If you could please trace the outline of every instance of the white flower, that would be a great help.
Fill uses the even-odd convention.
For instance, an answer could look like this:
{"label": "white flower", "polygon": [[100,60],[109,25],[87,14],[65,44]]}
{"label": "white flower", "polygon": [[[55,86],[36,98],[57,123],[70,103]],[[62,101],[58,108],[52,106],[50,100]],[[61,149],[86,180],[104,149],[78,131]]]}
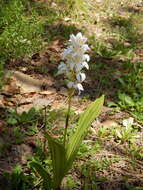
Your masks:
{"label": "white flower", "polygon": [[83,34],[79,33],[75,36],[73,35],[74,34],[70,35],[70,40],[71,44],[75,47],[76,46],[80,46],[84,45],[84,44],[87,40],[87,38],[81,35]]}
{"label": "white flower", "polygon": [[79,92],[78,94],[80,95],[81,92],[79,91],[83,91],[84,90],[82,84],[79,83],[75,85],[75,87]]}
{"label": "white flower", "polygon": [[74,48],[70,47],[67,49],[66,48],[62,54],[63,59],[70,55],[72,53],[73,49]]}
{"label": "white flower", "polygon": [[74,82],[70,81],[67,83],[68,88],[74,88],[74,84],[75,86]]}
{"label": "white flower", "polygon": [[61,74],[66,73],[64,72],[68,70],[66,64],[62,62],[61,63],[58,67],[58,74]]}
{"label": "white flower", "polygon": [[87,69],[89,69],[89,64],[88,66],[87,62],[82,62],[82,64],[76,64],[75,67],[76,72],[82,71],[81,70],[85,67]]}
{"label": "white flower", "polygon": [[87,62],[83,62],[82,64],[84,68],[85,67],[87,69],[89,69],[89,64],[88,66]]}
{"label": "white flower", "polygon": [[69,45],[64,51],[62,54],[62,58],[65,60],[65,63],[62,62],[58,67],[58,74],[65,74],[69,82],[67,84],[68,88],[73,88],[78,90],[80,95],[80,92],[84,90],[82,85],[80,84],[85,80],[86,76],[86,75],[80,71],[84,68],[89,69],[89,67],[88,63],[90,59],[89,55],[84,53],[89,49],[89,48],[87,44],[84,43],[87,41],[87,38],[85,37],[80,33],[76,34],[78,35],[70,35]]}
{"label": "white flower", "polygon": [[89,55],[87,54],[86,54],[82,57],[84,57],[84,60],[88,62],[90,59]]}
{"label": "white flower", "polygon": [[123,120],[123,123],[122,121],[123,126],[127,127],[131,127],[132,126],[134,122],[134,118],[130,117],[130,118]]}
{"label": "white flower", "polygon": [[72,61],[69,65],[69,67],[72,71],[74,69],[75,65],[74,61],[73,63]]}
{"label": "white flower", "polygon": [[69,89],[73,88],[78,90],[78,94],[80,95],[81,91],[83,91],[84,90],[82,85],[79,83],[75,83],[71,81],[70,80],[67,84],[68,88],[71,88]]}
{"label": "white flower", "polygon": [[86,76],[84,73],[78,73],[77,72],[76,77],[79,82],[83,82],[85,80]]}

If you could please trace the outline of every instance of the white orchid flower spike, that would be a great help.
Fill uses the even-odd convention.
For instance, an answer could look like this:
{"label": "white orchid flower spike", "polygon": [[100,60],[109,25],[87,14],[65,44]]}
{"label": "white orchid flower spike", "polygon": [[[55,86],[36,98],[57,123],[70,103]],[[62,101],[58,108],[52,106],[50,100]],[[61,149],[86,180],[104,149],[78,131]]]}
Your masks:
{"label": "white orchid flower spike", "polygon": [[71,89],[72,88],[78,90],[79,94],[84,90],[82,85],[81,83],[85,80],[86,76],[85,73],[81,72],[83,68],[89,69],[89,67],[88,63],[90,59],[89,55],[84,53],[91,48],[86,44],[87,38],[85,37],[79,32],[77,35],[70,35],[69,44],[69,45],[64,51],[62,54],[62,59],[65,60],[65,63],[61,62],[59,66],[58,67],[58,74],[65,74],[65,75],[68,80],[67,87]]}

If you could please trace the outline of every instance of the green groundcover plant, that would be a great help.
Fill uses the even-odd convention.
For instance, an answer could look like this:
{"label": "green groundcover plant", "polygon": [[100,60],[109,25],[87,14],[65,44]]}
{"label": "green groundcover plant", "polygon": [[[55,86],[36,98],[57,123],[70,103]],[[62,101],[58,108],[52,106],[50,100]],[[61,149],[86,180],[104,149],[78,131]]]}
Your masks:
{"label": "green groundcover plant", "polygon": [[10,60],[24,57],[25,56],[38,50],[41,46],[41,34],[43,31],[43,27],[42,22],[39,18],[37,13],[34,11],[29,12],[29,11],[26,7],[24,1],[15,0],[7,1],[2,0],[2,2],[0,6],[0,52],[1,50],[0,59],[3,60]]}
{"label": "green groundcover plant", "polygon": [[[37,51],[42,48],[42,34],[44,30],[43,23],[42,19],[39,19],[39,17],[36,11],[31,10],[31,13],[26,7],[26,3],[28,3],[28,1],[18,0],[10,0],[12,1],[1,0],[0,7],[0,79],[3,75],[3,73],[4,65],[18,59],[21,59]],[[2,85],[1,82],[0,85]]]}
{"label": "green groundcover plant", "polygon": [[69,123],[70,112],[71,106],[71,101],[74,94],[77,89],[79,94],[84,90],[81,83],[85,80],[86,76],[82,71],[84,67],[88,69],[89,68],[88,63],[89,59],[89,55],[84,53],[90,48],[85,43],[87,39],[79,32],[76,36],[72,34],[70,37],[69,44],[68,48],[63,51],[62,58],[67,61],[61,63],[58,68],[58,74],[65,74],[67,79],[68,95],[68,109],[66,117],[64,132],[63,137],[63,142],[59,141],[50,135],[49,133],[45,132],[45,137],[48,141],[49,148],[51,153],[52,165],[52,170],[53,174],[52,175],[40,164],[36,161],[32,161],[29,163],[30,167],[37,171],[41,177],[43,181],[43,188],[47,190],[56,190],[60,189],[63,178],[68,174],[68,172],[71,168],[83,139],[86,135],[89,127],[96,117],[100,114],[104,100],[104,96],[102,96],[90,105],[88,107],[81,115],[78,121],[76,129],[72,136],[67,138],[67,130]]}

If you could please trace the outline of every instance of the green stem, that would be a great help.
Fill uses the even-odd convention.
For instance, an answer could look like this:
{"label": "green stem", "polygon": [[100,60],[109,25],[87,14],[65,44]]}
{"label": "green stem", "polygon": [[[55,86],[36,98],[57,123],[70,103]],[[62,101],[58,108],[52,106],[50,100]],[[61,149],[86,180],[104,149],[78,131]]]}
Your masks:
{"label": "green stem", "polygon": [[[45,135],[46,131],[46,127],[47,117],[46,119],[47,115],[47,107],[45,105],[45,109],[44,122],[44,134]],[[46,153],[46,137],[44,136],[44,140],[43,147],[43,152]]]}
{"label": "green stem", "polygon": [[66,117],[65,125],[64,134],[64,140],[63,143],[65,147],[66,143],[67,131],[67,130],[69,122],[70,113],[71,103],[73,92],[74,91],[70,91],[69,94],[68,105],[68,109]]}

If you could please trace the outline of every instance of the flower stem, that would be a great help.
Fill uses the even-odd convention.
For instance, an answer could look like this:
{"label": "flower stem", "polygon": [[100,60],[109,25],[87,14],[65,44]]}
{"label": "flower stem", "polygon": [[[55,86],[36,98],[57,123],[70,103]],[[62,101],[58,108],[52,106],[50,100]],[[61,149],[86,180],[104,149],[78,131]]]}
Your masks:
{"label": "flower stem", "polygon": [[[45,110],[44,117],[44,136],[46,132],[46,128],[47,118],[46,120],[47,114],[47,107],[45,105],[44,112]],[[43,150],[44,153],[46,153],[46,137],[44,137]]]}
{"label": "flower stem", "polygon": [[65,147],[66,143],[67,131],[67,130],[69,122],[70,113],[71,103],[73,92],[74,91],[70,91],[69,93],[68,104],[68,108],[66,118],[65,125],[64,134],[64,138],[63,143]]}

